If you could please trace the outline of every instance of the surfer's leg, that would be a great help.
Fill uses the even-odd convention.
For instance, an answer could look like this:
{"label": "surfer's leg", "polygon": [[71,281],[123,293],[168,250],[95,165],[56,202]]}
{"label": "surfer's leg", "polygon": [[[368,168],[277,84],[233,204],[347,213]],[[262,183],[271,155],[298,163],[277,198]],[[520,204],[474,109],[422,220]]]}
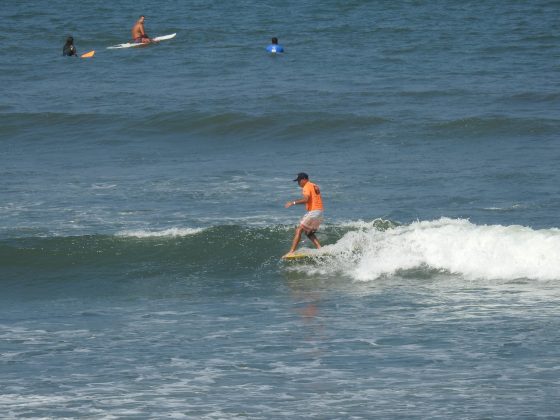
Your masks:
{"label": "surfer's leg", "polygon": [[316,236],[314,231],[310,231],[312,232],[306,233],[307,236],[313,243],[318,249],[322,247],[321,246]]}
{"label": "surfer's leg", "polygon": [[301,239],[301,237],[303,229],[300,225],[296,229],[292,244],[291,248],[289,252],[291,253],[295,251]]}

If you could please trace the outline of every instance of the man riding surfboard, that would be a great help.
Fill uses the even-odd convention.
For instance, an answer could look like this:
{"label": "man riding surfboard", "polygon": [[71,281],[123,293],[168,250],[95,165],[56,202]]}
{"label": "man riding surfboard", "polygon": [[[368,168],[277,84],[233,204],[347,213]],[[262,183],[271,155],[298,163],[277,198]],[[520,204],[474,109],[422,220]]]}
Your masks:
{"label": "man riding surfboard", "polygon": [[321,194],[319,186],[311,182],[307,174],[302,172],[298,174],[295,180],[302,189],[303,197],[297,200],[285,202],[285,209],[298,204],[305,204],[307,212],[301,220],[299,225],[296,230],[290,251],[283,257],[287,257],[294,253],[301,239],[302,232],[305,232],[307,236],[318,249],[321,246],[315,234],[323,220],[323,206]]}

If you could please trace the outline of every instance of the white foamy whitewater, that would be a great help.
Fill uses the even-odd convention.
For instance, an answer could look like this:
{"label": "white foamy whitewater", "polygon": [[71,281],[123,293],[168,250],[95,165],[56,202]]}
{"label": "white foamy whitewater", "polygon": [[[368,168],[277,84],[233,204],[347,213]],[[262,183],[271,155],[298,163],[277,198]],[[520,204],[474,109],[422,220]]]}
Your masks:
{"label": "white foamy whitewater", "polygon": [[116,236],[123,237],[148,238],[161,237],[180,237],[194,235],[204,231],[204,228],[170,228],[166,229],[157,231],[153,230],[126,230],[116,233]]}
{"label": "white foamy whitewater", "polygon": [[359,229],[348,232],[334,244],[323,247],[319,254],[324,254],[326,258],[320,258],[312,265],[297,269],[328,273],[342,273],[360,281],[366,281],[408,270],[417,269],[435,270],[460,275],[466,278],[477,279],[494,279],[511,280],[520,278],[539,280],[560,280],[560,230],[556,228],[540,230],[535,230],[524,226],[477,225],[463,219],[442,218],[434,221],[419,221],[409,225],[380,230],[373,224],[355,224]]}

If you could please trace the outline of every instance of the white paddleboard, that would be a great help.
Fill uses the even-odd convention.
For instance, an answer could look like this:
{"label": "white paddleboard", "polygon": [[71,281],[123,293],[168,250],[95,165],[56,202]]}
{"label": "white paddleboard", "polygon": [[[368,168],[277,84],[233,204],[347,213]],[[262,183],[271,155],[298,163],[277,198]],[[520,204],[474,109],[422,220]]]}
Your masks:
{"label": "white paddleboard", "polygon": [[130,48],[147,46],[156,43],[174,38],[177,34],[175,33],[167,35],[161,36],[160,36],[153,38],[152,37],[152,42],[146,43],[142,43],[136,42],[119,44],[112,46],[107,47],[107,49],[117,49]]}

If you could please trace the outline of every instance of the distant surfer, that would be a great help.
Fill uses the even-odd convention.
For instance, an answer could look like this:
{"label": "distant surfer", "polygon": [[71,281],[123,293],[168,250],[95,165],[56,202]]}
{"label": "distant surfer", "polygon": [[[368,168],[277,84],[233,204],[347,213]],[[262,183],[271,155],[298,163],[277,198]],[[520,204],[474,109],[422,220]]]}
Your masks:
{"label": "distant surfer", "polygon": [[77,50],[75,46],[74,45],[74,41],[72,36],[69,36],[67,39],[65,44],[63,48],[63,56],[77,56]]}
{"label": "distant surfer", "polygon": [[141,15],[134,25],[131,31],[133,42],[138,43],[150,43],[151,40],[146,33],[144,27],[145,16]]}
{"label": "distant surfer", "polygon": [[266,50],[270,53],[283,53],[284,51],[284,49],[282,45],[278,44],[278,39],[275,37],[273,37],[271,41],[271,44],[266,47]]}
{"label": "distant surfer", "polygon": [[305,204],[307,212],[301,220],[299,225],[296,229],[291,248],[289,252],[285,256],[294,253],[301,239],[302,232],[305,232],[307,236],[318,249],[321,246],[315,234],[323,220],[323,206],[321,194],[319,186],[311,182],[307,174],[302,172],[298,174],[295,180],[302,189],[303,197],[297,200],[286,202],[285,209],[298,204]]}

